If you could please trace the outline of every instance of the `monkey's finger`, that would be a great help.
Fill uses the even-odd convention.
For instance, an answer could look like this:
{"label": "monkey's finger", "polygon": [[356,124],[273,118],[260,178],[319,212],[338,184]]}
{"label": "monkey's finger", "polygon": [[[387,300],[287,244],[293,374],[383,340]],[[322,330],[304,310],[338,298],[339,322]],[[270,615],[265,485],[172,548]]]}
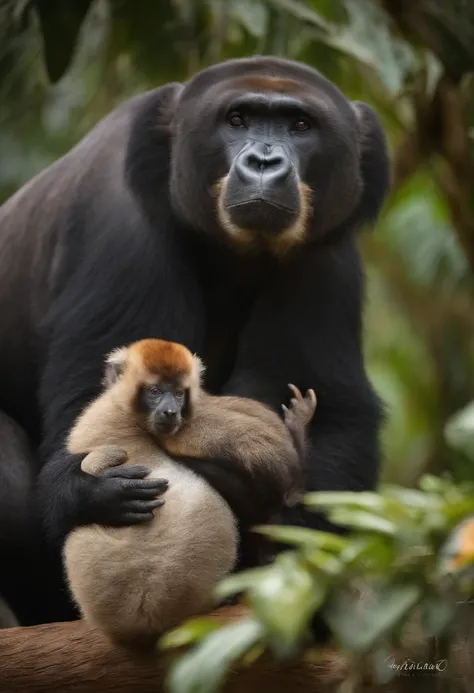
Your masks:
{"label": "monkey's finger", "polygon": [[287,405],[282,404],[281,406],[284,413],[287,414],[289,412],[288,407],[285,406]]}
{"label": "monkey's finger", "polygon": [[315,407],[317,403],[317,400],[316,395],[313,389],[308,389],[306,396],[307,397],[310,399],[311,404]]}
{"label": "monkey's finger", "polygon": [[127,512],[138,513],[146,513],[164,505],[165,501],[162,499],[157,499],[155,500],[146,501],[140,500],[131,500],[126,502],[122,504],[122,508]]}
{"label": "monkey's finger", "polygon": [[292,384],[288,384],[289,389],[292,391],[295,396],[296,399],[299,400],[303,399],[301,392],[296,386]]}

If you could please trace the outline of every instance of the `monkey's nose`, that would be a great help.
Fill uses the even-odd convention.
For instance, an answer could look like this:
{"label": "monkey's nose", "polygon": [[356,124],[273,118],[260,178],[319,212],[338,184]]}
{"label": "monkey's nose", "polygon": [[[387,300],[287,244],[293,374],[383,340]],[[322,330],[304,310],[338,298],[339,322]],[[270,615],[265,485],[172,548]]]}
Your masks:
{"label": "monkey's nose", "polygon": [[163,414],[166,419],[172,420],[176,418],[177,416],[177,412],[174,410],[169,409],[164,411]]}

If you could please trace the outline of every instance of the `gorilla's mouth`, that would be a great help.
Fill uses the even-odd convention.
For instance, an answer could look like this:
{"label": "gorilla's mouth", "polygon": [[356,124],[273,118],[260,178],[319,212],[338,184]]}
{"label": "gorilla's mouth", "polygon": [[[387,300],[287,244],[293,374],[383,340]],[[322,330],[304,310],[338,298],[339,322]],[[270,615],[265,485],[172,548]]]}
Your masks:
{"label": "gorilla's mouth", "polygon": [[225,208],[229,216],[231,221],[235,226],[240,228],[258,232],[277,232],[282,231],[292,226],[297,220],[299,213],[299,209],[291,207],[263,198],[253,198],[226,205]]}

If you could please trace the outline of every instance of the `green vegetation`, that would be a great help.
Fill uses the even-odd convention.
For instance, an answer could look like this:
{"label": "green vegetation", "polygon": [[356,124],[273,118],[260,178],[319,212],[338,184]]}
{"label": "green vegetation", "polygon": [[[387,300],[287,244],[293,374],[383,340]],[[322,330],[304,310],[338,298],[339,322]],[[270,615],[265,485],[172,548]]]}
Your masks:
{"label": "green vegetation", "polygon": [[[467,604],[474,596],[474,482],[456,486],[437,477],[425,475],[417,490],[391,485],[383,486],[379,493],[311,493],[305,498],[309,508],[326,511],[331,520],[352,530],[348,536],[341,537],[303,528],[265,526],[256,531],[294,547],[278,556],[273,564],[234,575],[223,581],[217,592],[218,598],[243,593],[242,601],[251,607],[251,616],[238,622],[220,625],[206,618],[196,619],[165,636],[161,645],[169,647],[198,643],[172,665],[169,678],[169,693],[215,693],[219,691],[231,666],[246,666],[268,650],[278,659],[285,660],[299,656],[314,662],[323,655],[312,643],[309,632],[311,618],[317,610],[331,631],[332,645],[347,655],[349,665],[345,691],[357,691],[369,672],[376,683],[386,684],[399,672],[394,664],[404,664],[392,654],[406,638],[406,631],[417,621],[419,641],[441,640],[442,648],[437,650],[439,666],[436,673],[447,681],[452,681],[451,652],[460,632],[472,634],[472,610]],[[420,690],[432,690],[433,680],[428,677],[418,685]],[[436,667],[436,660],[427,664]]]}
{"label": "green vegetation", "polygon": [[[204,638],[172,671],[171,690],[181,693],[216,690],[231,661],[245,653],[247,663],[267,648],[279,657],[308,654],[307,627],[311,615],[321,607],[336,644],[363,664],[369,663],[381,681],[390,673],[382,663],[408,615],[419,611],[425,633],[442,638],[467,613],[466,605],[456,606],[473,588],[472,572],[447,556],[454,554],[472,562],[474,494],[466,483],[473,479],[474,301],[474,5],[472,0],[141,0],[31,0],[4,0],[0,8],[0,195],[3,200],[25,181],[69,149],[97,120],[133,94],[171,80],[184,80],[200,67],[231,57],[267,52],[308,62],[336,83],[350,98],[368,101],[382,117],[389,138],[393,165],[393,188],[377,227],[360,235],[367,268],[366,354],[371,377],[387,407],[381,492],[377,494],[311,494],[306,503],[326,509],[333,518],[353,530],[346,539],[295,529],[269,529],[265,532],[285,540],[295,548],[278,559],[273,566],[226,580],[220,594],[242,591],[254,614],[248,621],[207,633],[211,625],[200,619],[167,639],[170,644]],[[364,610],[357,610],[353,589],[364,593]]]}

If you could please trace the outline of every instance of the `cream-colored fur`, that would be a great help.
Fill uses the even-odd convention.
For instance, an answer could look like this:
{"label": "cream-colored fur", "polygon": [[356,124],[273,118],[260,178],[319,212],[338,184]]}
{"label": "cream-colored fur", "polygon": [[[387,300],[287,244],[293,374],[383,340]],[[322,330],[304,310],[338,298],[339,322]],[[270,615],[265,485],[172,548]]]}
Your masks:
{"label": "cream-colored fur", "polygon": [[[311,390],[304,400],[298,390],[289,410],[285,410],[285,423],[268,407],[250,399],[212,396],[201,390],[202,363],[181,346],[145,339],[126,349],[117,350],[109,356],[105,391],[83,411],[69,435],[68,448],[71,453],[89,453],[82,462],[82,471],[95,475],[115,465],[144,465],[150,469],[150,475],[168,480],[169,486],[163,495],[164,505],[156,509],[152,521],[129,527],[114,528],[95,525],[75,529],[66,539],[63,556],[70,590],[84,618],[116,640],[127,641],[149,639],[212,606],[214,586],[234,567],[237,555],[238,536],[235,519],[228,505],[213,488],[187,468],[172,461],[166,453],[193,458],[225,459],[251,472],[257,468],[272,476],[281,492],[281,499],[290,498],[298,488],[300,461],[290,430],[303,431],[314,413],[315,399]],[[189,388],[192,415],[175,434],[158,439],[149,432],[150,424],[145,415],[136,411],[136,397],[140,384],[150,385],[159,380],[160,354],[168,358],[168,378],[171,369],[181,367],[177,380],[180,386]]]}
{"label": "cream-colored fur", "polygon": [[[129,459],[125,464],[142,464],[148,466],[152,475],[168,479],[169,487],[164,496],[165,504],[156,510],[154,521],[126,528],[83,527],[75,530],[67,538],[64,549],[64,560],[70,588],[84,618],[116,639],[125,640],[155,635],[212,605],[212,594],[217,581],[232,569],[236,560],[237,534],[234,517],[225,501],[202,479],[187,469],[172,462],[143,431],[130,421],[129,414],[117,405],[110,390],[90,406],[78,421],[69,438],[69,448],[72,453],[99,449],[86,457],[82,465],[83,471],[96,474],[120,460],[120,450],[126,450]],[[119,446],[111,449],[111,455],[103,454],[99,448],[106,445]]]}

